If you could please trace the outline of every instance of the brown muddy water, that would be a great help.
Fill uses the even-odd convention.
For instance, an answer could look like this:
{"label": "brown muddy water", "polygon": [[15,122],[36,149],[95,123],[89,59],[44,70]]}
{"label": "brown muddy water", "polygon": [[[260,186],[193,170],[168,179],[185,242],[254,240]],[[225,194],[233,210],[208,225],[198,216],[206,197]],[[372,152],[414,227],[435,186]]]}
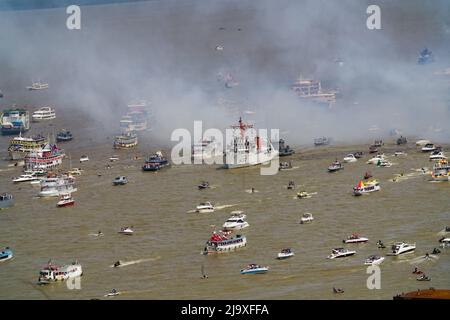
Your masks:
{"label": "brown muddy water", "polygon": [[[422,259],[423,255],[439,245],[440,232],[450,223],[450,183],[430,183],[427,176],[413,169],[431,166],[427,154],[423,154],[411,143],[400,149],[388,140],[383,150],[388,155],[399,149],[407,151],[407,157],[388,157],[395,164],[388,169],[366,164],[368,153],[356,163],[344,164],[344,170],[332,174],[327,172],[327,167],[335,158],[342,159],[349,152],[358,150],[367,151],[367,145],[299,148],[294,156],[285,159],[293,161],[294,169],[280,172],[273,176],[262,176],[258,167],[231,170],[223,170],[207,165],[175,165],[156,173],[140,171],[144,159],[134,160],[136,154],[144,156],[157,150],[141,143],[136,150],[113,151],[110,140],[95,147],[80,147],[79,142],[75,140],[62,145],[73,160],[66,159],[62,168],[80,167],[85,171],[77,179],[76,206],[57,209],[57,199],[41,199],[36,197],[38,189],[28,183],[12,184],[11,177],[20,175],[20,168],[8,166],[11,162],[1,161],[0,191],[13,193],[16,200],[15,206],[0,212],[0,246],[9,246],[14,250],[15,259],[0,264],[0,299],[84,299],[101,298],[114,287],[123,294],[113,299],[390,299],[397,293],[429,287],[448,288],[450,281],[450,259],[448,249],[429,260]],[[214,224],[220,227],[233,209],[246,212],[250,227],[241,231],[247,236],[247,246],[235,252],[218,256],[204,256],[200,254]],[[84,273],[80,289],[69,290],[64,282],[41,287],[36,285],[39,269],[50,259],[59,264],[69,263],[76,259],[82,264]],[[381,289],[369,290],[366,285],[367,276],[363,259],[372,254],[386,255],[388,249],[377,249],[376,242],[380,238],[388,248],[395,241],[416,242],[417,252],[400,257],[387,257],[381,266]],[[368,169],[381,182],[381,191],[360,197],[352,197],[352,188]],[[238,271],[249,263],[268,265],[271,270],[265,275],[242,276]],[[210,214],[187,213],[203,201],[211,201],[217,206],[229,206]],[[332,248],[342,246],[357,250],[354,256],[336,260],[326,259]],[[343,245],[342,240],[355,231],[370,239],[367,244]],[[411,272],[415,264],[433,278],[431,282],[418,282]],[[275,260],[277,252],[284,247],[291,247],[297,255],[285,261]],[[127,185],[114,187],[111,180],[118,175],[126,175],[130,181]],[[299,225],[300,215],[310,211],[316,219],[310,224]],[[318,193],[309,199],[294,199],[299,189]],[[134,236],[121,236],[117,231],[124,226],[134,226]],[[196,185],[202,180],[208,180],[214,188],[199,191]],[[0,147],[4,158],[9,138],[0,136]],[[105,169],[109,156],[119,154],[120,160],[111,164],[111,169]],[[117,260],[132,263],[121,268],[110,267]],[[298,187],[295,191],[285,189],[289,180],[294,180]],[[339,296],[332,293],[332,286],[344,288],[345,293]],[[397,173],[404,173],[406,178],[397,182],[390,181]],[[82,154],[87,154],[91,161],[81,164],[77,161]],[[201,279],[202,264],[209,278]],[[103,237],[92,236],[99,230],[105,233]],[[259,192],[252,194],[247,191],[253,187]]]}

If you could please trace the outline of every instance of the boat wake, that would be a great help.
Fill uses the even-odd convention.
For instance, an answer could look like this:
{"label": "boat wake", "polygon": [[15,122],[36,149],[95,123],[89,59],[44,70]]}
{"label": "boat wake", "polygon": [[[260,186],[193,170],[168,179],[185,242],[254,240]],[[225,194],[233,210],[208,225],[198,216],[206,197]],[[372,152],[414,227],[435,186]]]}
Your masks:
{"label": "boat wake", "polygon": [[213,208],[216,210],[220,210],[231,207],[237,206],[239,204],[228,204],[230,205],[226,205],[216,206]]}
{"label": "boat wake", "polygon": [[431,263],[438,262],[436,261],[440,258],[436,255],[431,254],[427,256],[426,255],[414,258],[414,259],[409,260],[409,263],[412,265],[416,265],[421,264],[425,262],[433,262]]}
{"label": "boat wake", "polygon": [[249,194],[254,193],[258,193],[259,191],[255,189],[254,190],[250,189],[246,189],[245,192],[247,193],[251,193]]}
{"label": "boat wake", "polygon": [[[116,268],[124,267],[127,266],[137,264],[144,262],[155,261],[159,260],[162,257],[158,256],[153,258],[142,259],[130,261],[120,261],[120,266],[119,264]],[[115,267],[114,264],[112,265],[109,266],[113,268]]]}

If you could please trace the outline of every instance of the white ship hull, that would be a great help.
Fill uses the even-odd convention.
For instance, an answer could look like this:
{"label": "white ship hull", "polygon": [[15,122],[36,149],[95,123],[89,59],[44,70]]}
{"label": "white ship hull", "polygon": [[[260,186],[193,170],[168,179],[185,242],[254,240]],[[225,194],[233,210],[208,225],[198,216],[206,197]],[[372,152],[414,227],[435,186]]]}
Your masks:
{"label": "white ship hull", "polygon": [[274,150],[269,151],[271,152],[261,152],[257,153],[253,152],[245,153],[237,153],[231,152],[227,153],[224,157],[224,169],[231,169],[247,167],[263,164],[266,164],[278,156],[278,151]]}

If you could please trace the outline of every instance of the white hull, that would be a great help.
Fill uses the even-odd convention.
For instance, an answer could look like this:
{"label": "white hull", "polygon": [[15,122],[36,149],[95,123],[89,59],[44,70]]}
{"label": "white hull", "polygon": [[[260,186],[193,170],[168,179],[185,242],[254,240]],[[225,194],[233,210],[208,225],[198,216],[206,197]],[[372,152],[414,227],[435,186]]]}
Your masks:
{"label": "white hull", "polygon": [[223,229],[226,230],[240,230],[249,227],[249,223],[247,222],[243,222],[245,223],[233,223],[229,224],[225,223],[223,226]]}
{"label": "white hull", "polygon": [[385,259],[384,257],[380,257],[379,259],[373,260],[366,260],[364,263],[364,265],[378,265],[382,263]]}
{"label": "white hull", "polygon": [[57,187],[55,188],[51,188],[43,190],[40,191],[38,195],[40,197],[53,197],[60,196],[65,194],[72,193],[77,191],[77,188],[69,187]]}
{"label": "white hull", "polygon": [[256,153],[252,152],[246,153],[227,153],[224,157],[224,169],[231,169],[247,167],[263,164],[267,164],[276,157],[278,156],[278,151],[274,150],[270,152],[262,152]]}

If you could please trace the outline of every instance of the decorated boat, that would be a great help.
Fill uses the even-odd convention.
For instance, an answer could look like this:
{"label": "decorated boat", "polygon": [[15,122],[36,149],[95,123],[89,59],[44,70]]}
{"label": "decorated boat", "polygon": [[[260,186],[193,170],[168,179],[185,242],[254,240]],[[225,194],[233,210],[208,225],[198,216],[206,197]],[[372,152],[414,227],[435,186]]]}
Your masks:
{"label": "decorated boat", "polygon": [[18,135],[20,136],[12,138],[9,144],[8,150],[9,156],[11,160],[17,160],[24,159],[25,155],[26,155],[30,152],[43,148],[48,142],[46,138],[41,135],[38,135],[30,137],[25,137],[20,134]]}
{"label": "decorated boat", "polygon": [[161,151],[158,151],[147,159],[142,168],[143,171],[157,171],[165,167],[170,166],[170,164],[168,160],[164,157]]}
{"label": "decorated boat", "polygon": [[25,156],[25,166],[32,169],[47,169],[55,167],[61,165],[62,161],[65,156],[63,150],[59,149],[56,144],[46,144],[43,148],[33,151],[29,153]]}
{"label": "decorated boat", "polygon": [[231,252],[235,250],[246,246],[246,237],[241,235],[237,235],[233,237],[229,237],[221,232],[219,231],[213,231],[213,233],[209,240],[206,243],[206,245],[202,253],[206,255],[209,254],[215,254]]}
{"label": "decorated boat", "polygon": [[27,110],[13,106],[13,109],[4,110],[1,116],[1,129],[2,135],[13,135],[22,133],[28,131],[30,127],[29,113]]}
{"label": "decorated boat", "polygon": [[39,122],[41,121],[55,119],[56,117],[56,115],[55,110],[50,107],[43,107],[33,112],[32,117],[32,121],[35,122]]}
{"label": "decorated boat", "polygon": [[114,148],[117,149],[126,149],[134,147],[138,144],[138,138],[136,134],[129,132],[122,135],[116,136],[114,142]]}
{"label": "decorated boat", "polygon": [[372,192],[379,191],[380,187],[379,182],[375,179],[369,179],[368,181],[364,181],[360,180],[357,186],[353,188],[353,194],[356,196],[360,196],[360,195]]}
{"label": "decorated boat", "polygon": [[59,281],[63,281],[81,276],[83,274],[82,270],[82,266],[78,262],[74,262],[71,264],[62,266],[54,265],[50,260],[47,265],[42,268],[39,274],[38,283],[41,284],[47,284],[53,282]]}

